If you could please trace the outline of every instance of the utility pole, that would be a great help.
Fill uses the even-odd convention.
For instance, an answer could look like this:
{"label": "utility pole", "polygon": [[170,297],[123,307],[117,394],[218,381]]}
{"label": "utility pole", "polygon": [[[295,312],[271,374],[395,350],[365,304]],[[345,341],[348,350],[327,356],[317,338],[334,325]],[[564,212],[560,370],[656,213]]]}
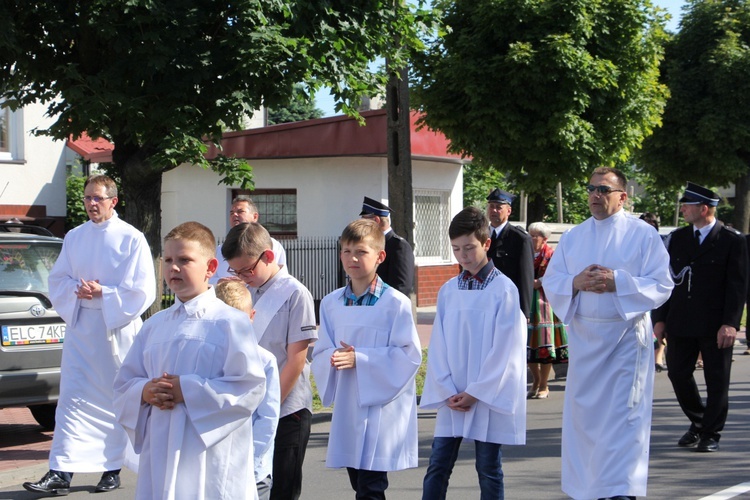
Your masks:
{"label": "utility pole", "polygon": [[387,130],[388,182],[388,203],[394,214],[391,221],[394,231],[408,241],[414,249],[413,197],[410,129],[409,89],[408,84],[408,69],[404,68],[396,71],[389,71],[391,76],[386,87]]}

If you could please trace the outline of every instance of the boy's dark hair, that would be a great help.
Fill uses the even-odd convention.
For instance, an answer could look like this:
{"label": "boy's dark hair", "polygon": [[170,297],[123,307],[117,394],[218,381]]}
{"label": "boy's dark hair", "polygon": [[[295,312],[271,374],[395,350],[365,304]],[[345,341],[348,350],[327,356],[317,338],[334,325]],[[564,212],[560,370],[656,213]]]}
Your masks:
{"label": "boy's dark hair", "polygon": [[452,220],[449,227],[449,238],[452,240],[462,236],[473,234],[483,244],[489,237],[489,222],[483,211],[475,207],[467,207],[458,213]]}
{"label": "boy's dark hair", "polygon": [[347,225],[341,235],[340,242],[342,245],[346,242],[350,242],[356,244],[364,241],[368,245],[377,252],[385,249],[385,238],[383,232],[375,221],[370,219],[357,219]]}
{"label": "boy's dark hair", "polygon": [[229,260],[244,255],[254,258],[258,257],[267,250],[272,250],[272,244],[270,236],[267,230],[260,224],[256,222],[241,223],[231,229],[222,245],[221,250],[222,255],[225,260]]}
{"label": "boy's dark hair", "polygon": [[197,222],[191,221],[180,224],[173,229],[164,237],[164,242],[172,240],[177,240],[192,241],[198,243],[201,253],[209,259],[215,258],[215,239],[213,234],[209,228]]}

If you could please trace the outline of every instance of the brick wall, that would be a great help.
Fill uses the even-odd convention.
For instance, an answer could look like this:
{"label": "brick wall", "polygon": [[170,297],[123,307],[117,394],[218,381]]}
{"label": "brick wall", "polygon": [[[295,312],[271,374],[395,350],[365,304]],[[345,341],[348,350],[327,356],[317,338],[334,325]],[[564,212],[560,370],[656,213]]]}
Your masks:
{"label": "brick wall", "polygon": [[417,266],[416,271],[415,287],[417,298],[417,306],[420,307],[436,305],[438,290],[447,281],[458,274],[459,270],[458,264],[449,264],[451,265]]}

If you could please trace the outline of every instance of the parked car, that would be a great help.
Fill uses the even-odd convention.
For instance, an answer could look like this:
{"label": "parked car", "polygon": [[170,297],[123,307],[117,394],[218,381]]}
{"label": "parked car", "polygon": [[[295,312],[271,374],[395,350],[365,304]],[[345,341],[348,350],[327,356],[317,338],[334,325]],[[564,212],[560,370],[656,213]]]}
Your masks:
{"label": "parked car", "polygon": [[60,366],[66,326],[51,304],[48,291],[48,276],[62,248],[62,239],[55,237],[48,231],[40,227],[21,224],[0,224],[0,323],[2,339],[0,347],[0,408],[28,406],[37,422],[46,429],[54,429],[56,403],[59,396]]}

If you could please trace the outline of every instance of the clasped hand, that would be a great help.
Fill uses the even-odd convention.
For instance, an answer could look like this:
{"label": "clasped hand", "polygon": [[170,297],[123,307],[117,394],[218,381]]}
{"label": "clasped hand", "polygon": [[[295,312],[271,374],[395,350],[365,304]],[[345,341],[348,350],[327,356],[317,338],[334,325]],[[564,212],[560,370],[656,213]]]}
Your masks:
{"label": "clasped hand", "polygon": [[583,271],[574,277],[573,284],[574,292],[581,291],[586,291],[596,293],[614,292],[616,289],[613,270],[594,263],[583,270]]}
{"label": "clasped hand", "polygon": [[154,378],[145,384],[142,394],[142,400],[146,403],[156,407],[162,410],[170,410],[174,408],[176,404],[184,402],[180,384],[179,376],[175,375],[170,375],[165,372],[162,377]]}
{"label": "clasped hand", "polygon": [[476,398],[465,392],[462,392],[448,398],[447,402],[447,406],[451,409],[457,411],[466,412],[470,411],[471,407],[477,402],[477,398]]}
{"label": "clasped hand", "polygon": [[98,280],[94,280],[86,281],[81,278],[80,280],[80,284],[76,286],[75,294],[77,298],[86,300],[90,300],[96,297],[101,297],[102,293],[102,288]]}
{"label": "clasped hand", "polygon": [[356,364],[356,356],[354,347],[349,345],[342,341],[340,343],[342,347],[335,350],[330,360],[332,366],[338,370],[355,368]]}

